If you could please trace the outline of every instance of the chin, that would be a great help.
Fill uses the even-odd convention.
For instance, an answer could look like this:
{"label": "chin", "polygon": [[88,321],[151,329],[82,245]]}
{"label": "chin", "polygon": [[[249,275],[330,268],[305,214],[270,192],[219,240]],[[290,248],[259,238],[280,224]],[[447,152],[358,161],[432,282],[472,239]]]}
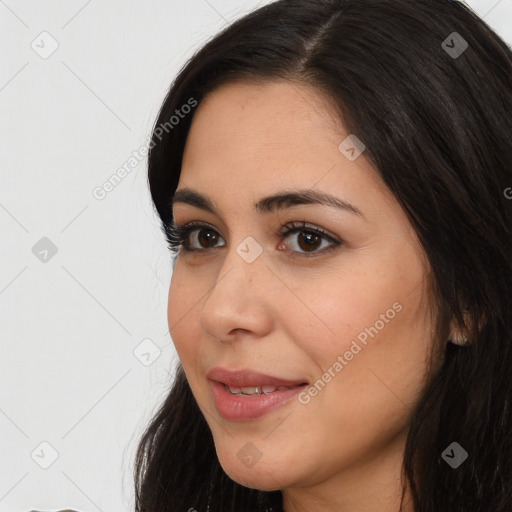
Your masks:
{"label": "chin", "polygon": [[[290,465],[281,460],[278,464],[269,459],[265,460],[263,456],[255,463],[246,458],[246,464],[240,460],[244,458],[244,447],[242,450],[225,452],[218,450],[217,454],[220,464],[224,471],[232,480],[241,485],[250,488],[268,492],[282,489],[290,485]],[[245,450],[249,453],[249,445]]]}

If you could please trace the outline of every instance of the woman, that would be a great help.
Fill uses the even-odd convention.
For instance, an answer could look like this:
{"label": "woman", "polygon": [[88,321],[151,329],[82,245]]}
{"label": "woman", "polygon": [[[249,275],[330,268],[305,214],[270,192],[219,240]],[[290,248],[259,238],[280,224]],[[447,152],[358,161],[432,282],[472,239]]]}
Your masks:
{"label": "woman", "polygon": [[182,69],[166,97],[154,129],[149,160],[149,181],[152,197],[174,257],[168,309],[169,330],[181,362],[172,389],[140,441],[135,468],[136,507],[139,512],[188,511],[256,511],[503,512],[512,510],[512,391],[509,374],[512,363],[512,265],[512,203],[508,191],[512,185],[512,54],[506,43],[461,2],[445,0],[279,0],[240,19],[206,44]]}

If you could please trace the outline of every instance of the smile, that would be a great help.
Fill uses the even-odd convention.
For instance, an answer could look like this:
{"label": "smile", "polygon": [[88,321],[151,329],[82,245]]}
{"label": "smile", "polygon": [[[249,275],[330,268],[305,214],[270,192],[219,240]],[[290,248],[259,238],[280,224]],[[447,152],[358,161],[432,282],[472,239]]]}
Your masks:
{"label": "smile", "polygon": [[207,374],[212,399],[220,416],[229,421],[244,421],[255,420],[288,403],[308,384],[304,379],[294,380],[285,379],[245,369],[235,371],[217,367],[210,370]]}

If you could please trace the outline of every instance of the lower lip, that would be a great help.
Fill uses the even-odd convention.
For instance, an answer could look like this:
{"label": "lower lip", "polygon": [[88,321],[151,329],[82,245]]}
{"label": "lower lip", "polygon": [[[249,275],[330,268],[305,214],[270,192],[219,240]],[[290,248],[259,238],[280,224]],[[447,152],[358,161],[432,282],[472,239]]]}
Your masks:
{"label": "lower lip", "polygon": [[286,390],[267,393],[243,396],[239,396],[230,392],[222,383],[215,381],[210,381],[216,406],[219,413],[224,419],[231,421],[245,421],[259,418],[273,410],[287,403],[302,390],[307,386],[305,385],[298,386]]}

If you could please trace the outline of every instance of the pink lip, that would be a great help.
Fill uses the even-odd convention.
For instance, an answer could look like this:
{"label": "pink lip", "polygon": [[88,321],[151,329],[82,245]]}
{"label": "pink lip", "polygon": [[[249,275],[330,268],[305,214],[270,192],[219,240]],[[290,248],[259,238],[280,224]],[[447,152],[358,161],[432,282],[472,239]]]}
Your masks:
{"label": "pink lip", "polygon": [[212,380],[226,384],[232,387],[240,387],[261,386],[265,385],[278,387],[281,386],[291,387],[306,383],[305,379],[299,380],[288,380],[253,371],[246,369],[234,371],[219,367],[215,367],[209,371],[206,376]]}
{"label": "pink lip", "polygon": [[[246,421],[258,418],[287,403],[307,385],[303,380],[287,380],[263,374],[249,370],[232,371],[222,368],[214,368],[207,373],[217,410],[222,417],[230,421]],[[258,394],[247,396],[239,396],[230,392],[227,386],[236,387],[265,386],[290,387],[290,389],[263,394]]]}

